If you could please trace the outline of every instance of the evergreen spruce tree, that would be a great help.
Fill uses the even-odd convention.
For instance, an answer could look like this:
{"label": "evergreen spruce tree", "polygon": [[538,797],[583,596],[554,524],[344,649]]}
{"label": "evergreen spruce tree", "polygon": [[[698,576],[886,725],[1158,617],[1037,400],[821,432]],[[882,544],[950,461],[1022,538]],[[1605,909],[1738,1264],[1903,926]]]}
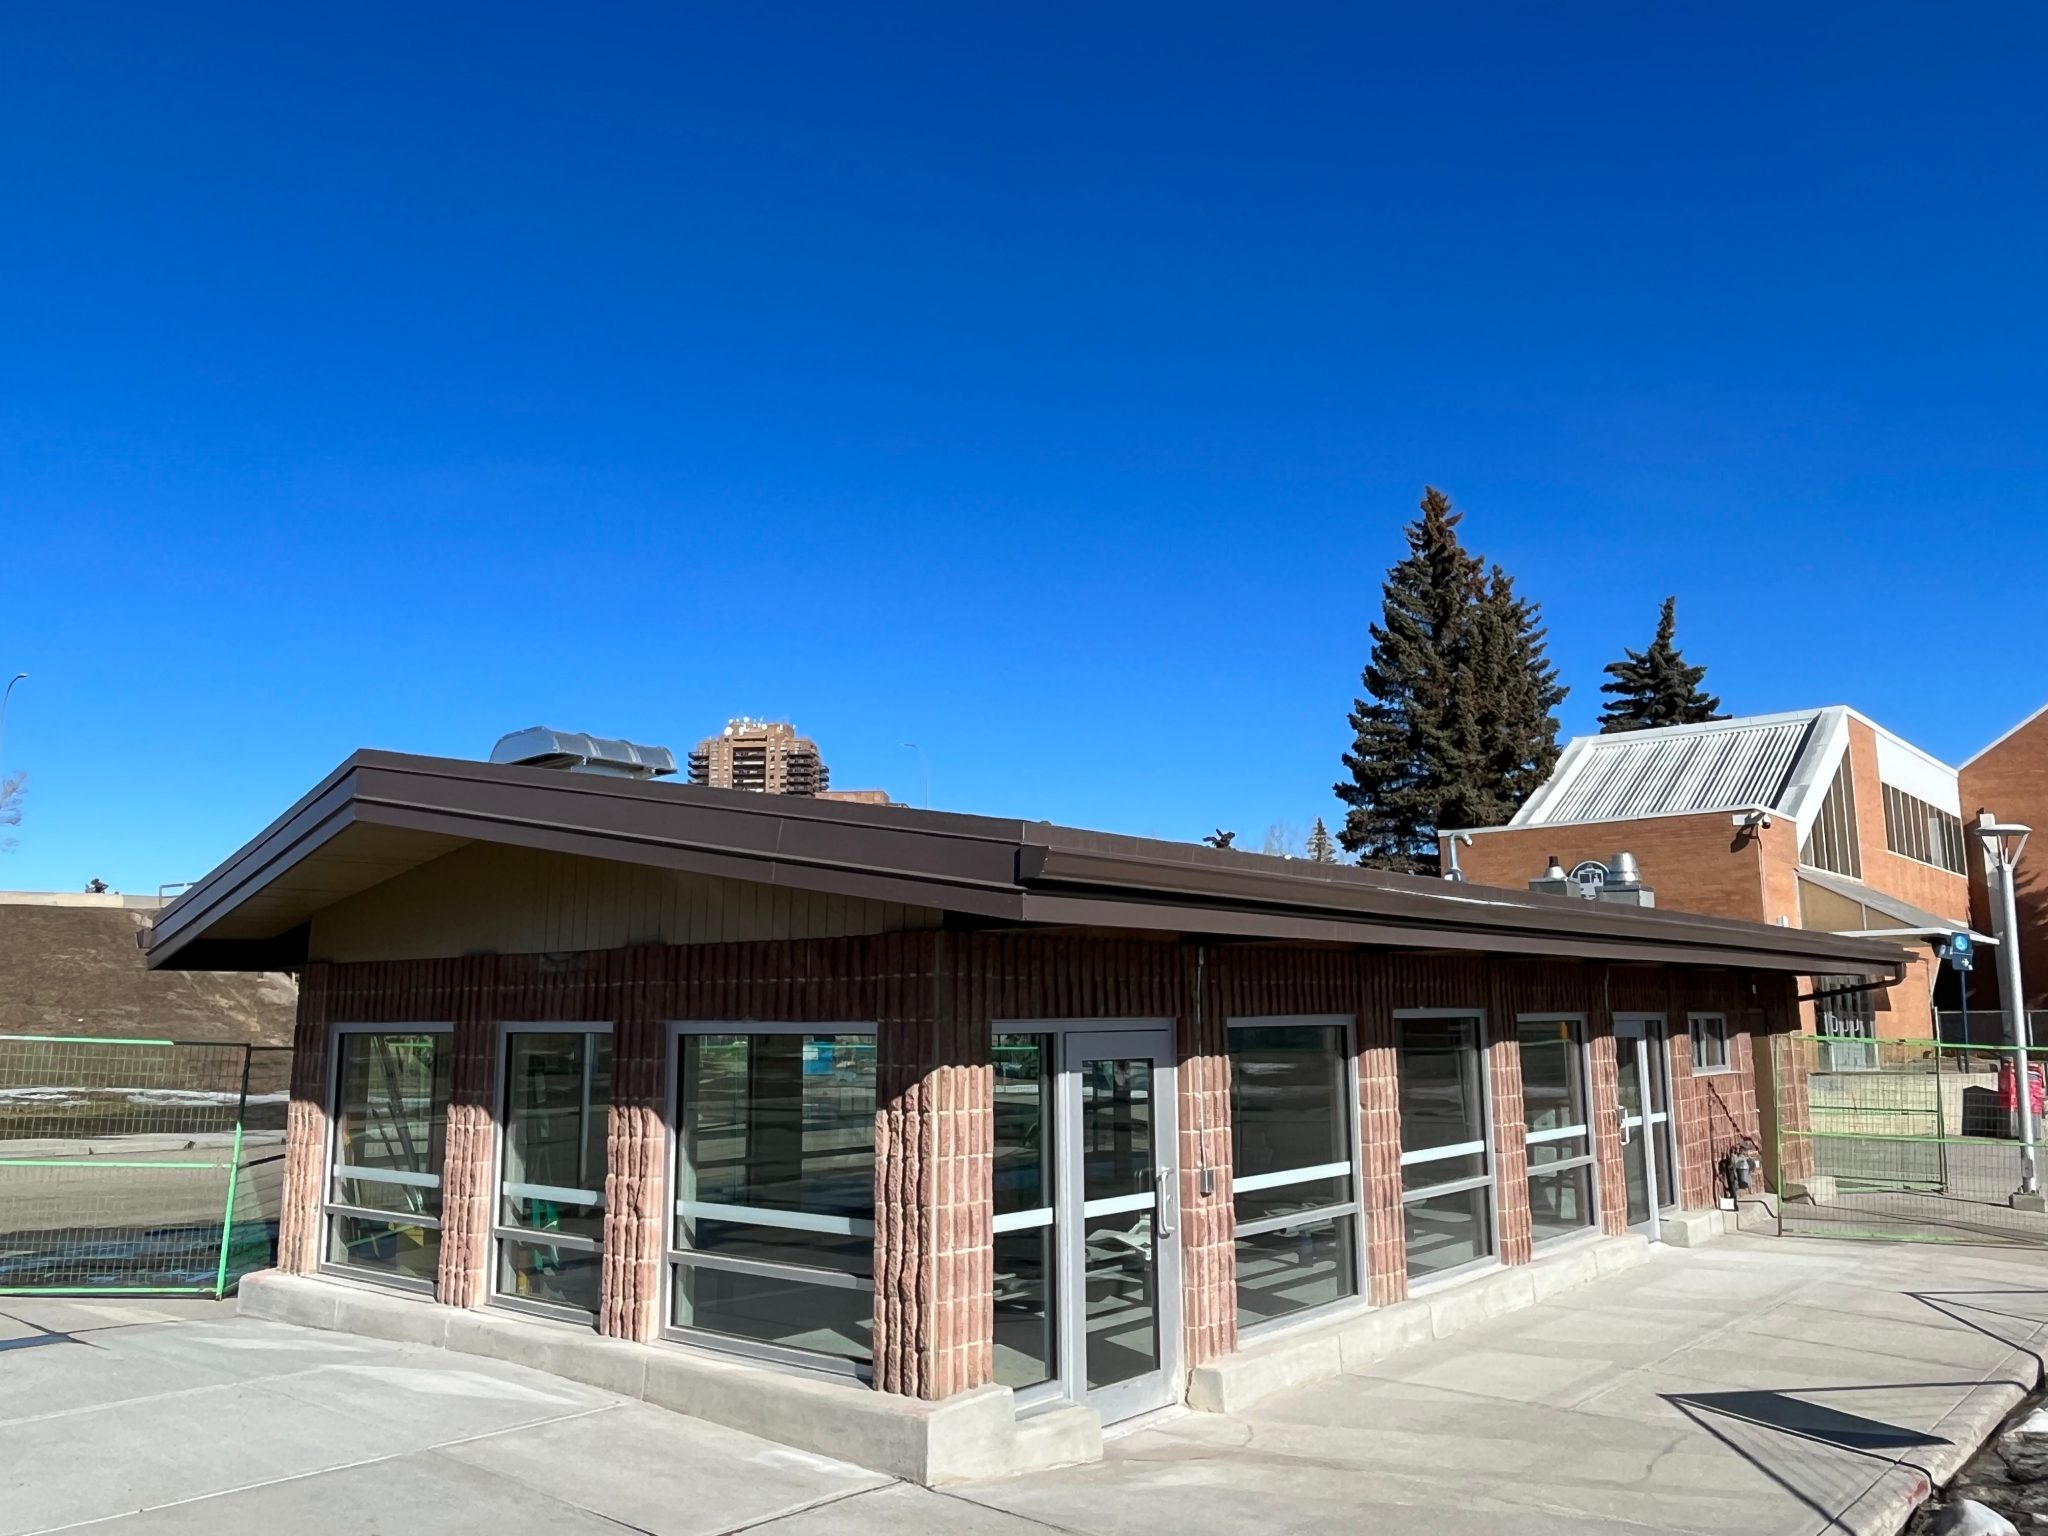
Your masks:
{"label": "evergreen spruce tree", "polygon": [[1603,734],[1721,719],[1719,698],[1707,693],[1702,686],[1706,667],[1688,665],[1675,644],[1675,596],[1665,599],[1654,639],[1646,652],[1626,650],[1624,658],[1603,669],[1615,680],[1602,684],[1601,692],[1612,696],[1603,706],[1599,729]]}
{"label": "evergreen spruce tree", "polygon": [[1322,864],[1333,864],[1338,862],[1337,844],[1327,829],[1324,820],[1319,816],[1315,820],[1305,844],[1306,856],[1312,862]]}
{"label": "evergreen spruce tree", "polygon": [[1419,519],[1406,528],[1410,554],[1390,570],[1384,586],[1382,621],[1371,628],[1372,651],[1350,719],[1355,739],[1343,762],[1351,777],[1335,789],[1349,809],[1338,839],[1365,864],[1403,872],[1437,873],[1439,828],[1498,825],[1542,782],[1557,758],[1555,708],[1565,695],[1547,658],[1538,607],[1516,596],[1511,579],[1463,548],[1458,536],[1459,515],[1434,487],[1426,489]]}

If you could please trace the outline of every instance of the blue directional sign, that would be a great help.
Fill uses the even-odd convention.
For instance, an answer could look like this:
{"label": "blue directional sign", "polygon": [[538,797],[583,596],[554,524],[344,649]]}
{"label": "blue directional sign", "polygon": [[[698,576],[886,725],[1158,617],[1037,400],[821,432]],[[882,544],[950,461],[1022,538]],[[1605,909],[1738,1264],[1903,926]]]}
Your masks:
{"label": "blue directional sign", "polygon": [[1973,968],[1973,940],[1967,932],[1959,932],[1949,935],[1945,945],[1945,952],[1951,966],[1958,971],[1967,971]]}

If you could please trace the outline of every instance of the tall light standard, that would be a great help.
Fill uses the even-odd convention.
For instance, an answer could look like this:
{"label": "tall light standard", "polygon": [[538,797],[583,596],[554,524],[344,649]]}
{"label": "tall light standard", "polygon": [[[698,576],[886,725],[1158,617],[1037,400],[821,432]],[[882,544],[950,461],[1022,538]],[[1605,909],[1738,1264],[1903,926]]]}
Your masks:
{"label": "tall light standard", "polygon": [[[0,691],[0,746],[4,746],[4,733],[7,710],[14,687],[29,676],[26,672],[19,672],[9,681],[4,691]],[[4,771],[4,753],[0,753],[0,771]]]}
{"label": "tall light standard", "polygon": [[916,742],[906,741],[899,744],[902,748],[916,751],[919,755],[923,770],[924,791],[923,808],[930,809],[930,793],[931,777],[929,759],[923,748]]}
{"label": "tall light standard", "polygon": [[2021,1154],[2020,1183],[2011,1200],[2015,1208],[2042,1210],[2044,1203],[2037,1179],[2032,1082],[2028,1061],[2029,1029],[2022,987],[2015,888],[2017,864],[2030,832],[2028,825],[1994,823],[1989,813],[1980,811],[1975,831],[1983,851],[1988,884],[1995,869],[2001,991],[2010,1020],[2010,1040],[2016,1048],[2015,1094],[2017,1130]]}

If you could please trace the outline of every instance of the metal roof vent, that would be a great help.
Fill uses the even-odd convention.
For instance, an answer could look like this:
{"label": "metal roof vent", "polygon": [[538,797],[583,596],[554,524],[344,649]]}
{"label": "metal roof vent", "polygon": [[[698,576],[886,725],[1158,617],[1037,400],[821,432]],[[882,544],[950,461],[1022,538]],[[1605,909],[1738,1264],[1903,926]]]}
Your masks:
{"label": "metal roof vent", "polygon": [[1632,853],[1624,851],[1613,854],[1606,868],[1605,878],[1594,894],[1596,900],[1608,903],[1655,907],[1655,894],[1651,888],[1643,884],[1637,859]]}
{"label": "metal roof vent", "polygon": [[492,763],[527,766],[634,779],[650,779],[676,773],[675,755],[666,747],[644,745],[536,726],[502,736],[493,748],[489,759]]}

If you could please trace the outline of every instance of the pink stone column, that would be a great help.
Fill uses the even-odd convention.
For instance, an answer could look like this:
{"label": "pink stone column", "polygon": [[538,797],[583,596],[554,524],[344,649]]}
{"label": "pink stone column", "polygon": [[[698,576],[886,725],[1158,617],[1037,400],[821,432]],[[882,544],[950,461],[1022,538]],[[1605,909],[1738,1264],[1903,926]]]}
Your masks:
{"label": "pink stone column", "polygon": [[1517,1024],[1511,1013],[1491,1019],[1487,1057],[1491,1094],[1500,1262],[1511,1265],[1530,1262],[1533,1244],[1526,1157],[1526,1126]]}
{"label": "pink stone column", "polygon": [[460,962],[453,998],[452,1077],[442,1177],[442,1223],[437,1298],[447,1305],[478,1308],[487,1301],[494,1141],[498,1022],[491,985],[494,972],[490,957],[469,957]]}
{"label": "pink stone column", "polygon": [[647,1342],[657,1338],[663,1325],[659,1304],[668,1228],[668,1163],[671,1153],[665,1120],[669,1073],[668,1034],[651,981],[661,961],[659,950],[629,950],[616,961],[623,971],[611,988],[614,1018],[612,1094],[608,1125],[599,1331],[611,1337]]}
{"label": "pink stone column", "polygon": [[1179,1182],[1176,1218],[1181,1269],[1182,1331],[1186,1366],[1193,1368],[1235,1350],[1237,1341],[1232,1131],[1226,1009],[1219,980],[1207,963],[1185,953],[1175,957],[1182,968],[1183,1003],[1177,1023],[1176,1066]]}
{"label": "pink stone column", "polygon": [[1602,1228],[1608,1235],[1624,1235],[1628,1230],[1626,1180],[1620,1129],[1617,1055],[1611,1015],[1597,1010],[1589,1020],[1589,1064],[1592,1083],[1592,1124],[1599,1176]]}
{"label": "pink stone column", "polygon": [[318,962],[305,968],[300,978],[286,1131],[283,1186],[279,1215],[278,1268],[289,1273],[313,1273],[320,1261],[322,1240],[321,1213],[329,1131],[331,966]]}
{"label": "pink stone column", "polygon": [[881,1390],[924,1399],[941,1399],[990,1381],[993,1369],[993,1070],[990,1025],[967,999],[981,995],[961,968],[972,962],[973,947],[966,939],[941,933],[888,935],[881,943],[877,1043],[874,1383]]}
{"label": "pink stone column", "polygon": [[1377,1306],[1404,1300],[1407,1293],[1405,1241],[1400,1164],[1401,1134],[1398,1089],[1398,1064],[1391,1012],[1381,1005],[1360,1010],[1358,1021],[1362,1135],[1360,1200],[1366,1226],[1367,1258],[1367,1299]]}

